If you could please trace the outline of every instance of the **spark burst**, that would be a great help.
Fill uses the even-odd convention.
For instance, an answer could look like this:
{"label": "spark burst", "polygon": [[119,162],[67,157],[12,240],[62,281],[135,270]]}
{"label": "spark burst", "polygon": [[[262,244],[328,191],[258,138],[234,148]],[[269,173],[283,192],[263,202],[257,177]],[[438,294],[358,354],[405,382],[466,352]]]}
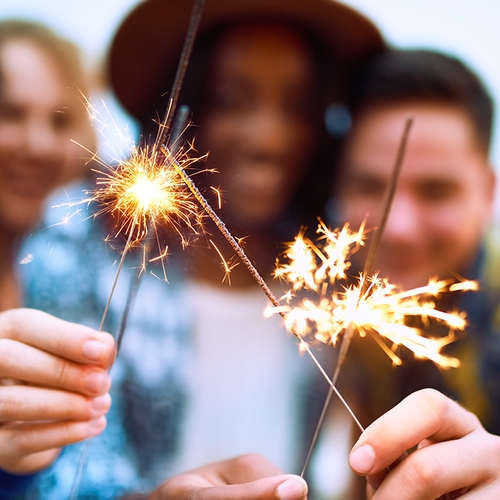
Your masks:
{"label": "spark burst", "polygon": [[[117,167],[97,172],[96,189],[90,195],[86,202],[96,202],[100,207],[95,216],[107,213],[111,214],[116,222],[114,237],[125,234],[130,241],[130,245],[136,245],[149,235],[151,229],[157,234],[159,228],[171,227],[177,232],[183,245],[187,244],[184,228],[197,235],[202,225],[202,215],[197,203],[183,180],[172,166],[174,162],[186,168],[200,159],[194,159],[189,156],[189,150],[179,149],[175,154],[163,147],[161,150],[155,145],[134,149],[129,159],[120,162]],[[160,255],[164,253],[159,247]]]}
{"label": "spark burst", "polygon": [[[445,292],[477,290],[477,283],[472,281],[457,283],[447,280],[430,280],[428,285],[403,292],[387,280],[376,275],[359,275],[354,284],[349,284],[346,273],[350,266],[349,257],[363,244],[364,227],[355,232],[345,225],[341,230],[331,231],[320,221],[317,232],[319,237],[316,243],[300,234],[288,246],[285,252],[286,263],[276,265],[275,276],[289,283],[291,290],[281,299],[284,303],[279,307],[270,308],[269,312],[284,314],[285,323],[288,330],[297,332],[306,339],[336,345],[341,335],[351,328],[361,336],[372,335],[396,364],[401,364],[401,360],[396,353],[398,347],[403,346],[412,351],[416,357],[429,359],[443,368],[459,366],[459,360],[440,354],[441,349],[455,339],[455,332],[465,329],[466,324],[465,315],[460,312],[444,312],[436,309],[436,299]],[[424,328],[413,326],[416,319],[424,327],[432,321],[447,325],[448,335],[438,338],[424,337]],[[385,341],[390,341],[390,348]],[[301,291],[305,296],[299,297]]]}

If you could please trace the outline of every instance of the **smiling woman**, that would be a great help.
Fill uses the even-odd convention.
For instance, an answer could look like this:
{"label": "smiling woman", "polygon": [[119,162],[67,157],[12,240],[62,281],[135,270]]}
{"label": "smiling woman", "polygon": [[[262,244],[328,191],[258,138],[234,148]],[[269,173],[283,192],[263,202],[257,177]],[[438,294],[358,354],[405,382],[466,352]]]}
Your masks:
{"label": "smiling woman", "polygon": [[82,142],[91,147],[94,143],[93,135],[86,114],[85,107],[79,100],[80,93],[85,92],[87,87],[77,48],[40,25],[25,22],[7,21],[0,24],[0,249],[0,310],[20,305],[20,293],[14,263],[18,243],[23,234],[38,222],[47,196],[57,186],[83,174],[85,164],[82,158],[81,149],[72,140]]}

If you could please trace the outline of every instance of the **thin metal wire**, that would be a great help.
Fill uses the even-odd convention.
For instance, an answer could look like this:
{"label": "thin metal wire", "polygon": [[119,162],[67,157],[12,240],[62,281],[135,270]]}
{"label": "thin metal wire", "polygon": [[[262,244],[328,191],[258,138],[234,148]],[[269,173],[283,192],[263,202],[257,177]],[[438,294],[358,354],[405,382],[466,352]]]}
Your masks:
{"label": "thin metal wire", "polygon": [[[174,160],[173,166],[192,192],[202,207],[207,213],[222,234],[237,254],[254,279],[264,292],[274,307],[279,307],[280,303],[258,271],[250,260],[241,246],[227,228],[223,221],[219,217],[180,164]],[[354,413],[326,373],[321,365],[299,333],[292,327],[292,332],[299,342],[304,351],[309,355],[320,371],[323,376],[330,385],[330,390],[335,393],[351,415],[358,427],[363,431],[364,429]],[[281,318],[285,318],[286,314],[280,311]]]}
{"label": "thin metal wire", "polygon": [[[70,492],[69,500],[74,500],[77,498],[84,472],[90,453],[91,439],[86,439],[82,445],[82,446],[77,464],[77,467]],[[104,324],[108,314],[110,306],[126,257],[131,246],[133,232],[131,231],[122,254],[115,278],[100,322],[99,331],[103,331]],[[137,223],[137,216],[133,222],[132,227]]]}
{"label": "thin metal wire", "polygon": [[[390,180],[384,194],[384,198],[382,204],[382,215],[378,226],[371,240],[366,259],[363,271],[363,276],[370,276],[373,274],[375,262],[380,246],[381,239],[385,229],[390,212],[396,189],[399,176],[403,162],[407,143],[413,120],[411,117],[406,120]],[[333,393],[330,387],[324,404],[301,472],[301,476],[303,477],[311,458],[312,454],[317,442]],[[337,383],[341,368],[343,365],[355,330],[351,324],[344,333],[343,340],[340,347],[332,380],[333,387]],[[364,294],[368,285],[368,281],[364,279],[360,292],[360,297]]]}
{"label": "thin metal wire", "polygon": [[166,113],[164,117],[158,138],[158,144],[172,144],[170,129],[185,75],[189,62],[204,8],[205,0],[195,0],[191,13],[189,24],[173,84]]}
{"label": "thin metal wire", "polygon": [[[184,78],[189,62],[204,6],[206,0],[195,0],[190,16],[189,24],[175,77],[167,110],[163,121],[159,129],[158,144],[165,144],[176,143],[178,138],[169,133],[170,128]],[[90,446],[91,440],[87,439],[82,446],[69,498],[71,500],[77,499],[84,472],[90,453]],[[127,323],[130,311],[141,281],[142,272],[140,271],[130,285],[126,304],[117,335],[117,349],[119,348]],[[103,327],[126,255],[129,250],[132,236],[131,232],[120,261],[116,277],[102,317],[99,329],[101,331]],[[185,110],[180,113],[180,119],[187,121]],[[183,130],[185,125],[181,125],[179,130]],[[174,136],[175,141],[171,141]]]}

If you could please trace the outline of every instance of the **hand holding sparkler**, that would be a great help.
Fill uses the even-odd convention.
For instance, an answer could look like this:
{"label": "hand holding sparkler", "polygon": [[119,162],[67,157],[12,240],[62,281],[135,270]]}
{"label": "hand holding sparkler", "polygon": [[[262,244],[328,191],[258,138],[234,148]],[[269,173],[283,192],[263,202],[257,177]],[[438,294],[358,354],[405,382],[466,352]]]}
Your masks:
{"label": "hand holding sparkler", "polygon": [[61,447],[98,435],[106,426],[105,416],[111,405],[109,395],[110,379],[106,371],[114,360],[115,346],[111,336],[80,325],[69,323],[39,311],[24,309],[18,309],[0,313],[0,354],[3,360],[0,369],[0,376],[22,381],[13,385],[0,385],[0,469],[15,474],[32,473],[50,465],[59,453]]}
{"label": "hand holding sparkler", "polygon": [[303,479],[297,476],[288,474],[284,475],[272,464],[263,457],[256,455],[244,455],[234,459],[218,462],[174,477],[164,483],[148,498],[152,500],[170,499],[174,498],[206,500],[234,500],[243,498],[247,500],[304,500],[307,495],[307,485]]}
{"label": "hand holding sparkler", "polygon": [[[369,426],[354,445],[350,457],[351,467],[360,475],[367,476],[370,492],[369,497],[379,500],[390,499],[406,500],[429,499],[452,500],[456,498],[468,498],[495,499],[500,497],[500,468],[498,464],[498,451],[500,447],[500,437],[487,433],[475,416],[435,390],[425,389],[411,395]],[[393,464],[407,450],[417,446],[417,450]]]}
{"label": "hand holding sparkler", "polygon": [[[489,434],[482,427],[476,417],[436,391],[427,389],[413,394],[369,426],[361,436],[351,451],[350,464],[358,474],[367,476],[369,484],[369,498],[380,500],[396,498],[400,500],[453,500],[468,493],[482,499],[496,499],[500,493],[500,468],[497,460],[500,437]],[[263,457],[248,455],[206,466],[174,477],[161,485],[149,498],[155,500],[174,498],[216,500],[233,500],[239,498],[264,500],[269,499],[297,500],[305,498],[307,487],[301,478],[291,475],[279,475],[279,471]],[[394,464],[404,451],[416,446],[417,450]]]}

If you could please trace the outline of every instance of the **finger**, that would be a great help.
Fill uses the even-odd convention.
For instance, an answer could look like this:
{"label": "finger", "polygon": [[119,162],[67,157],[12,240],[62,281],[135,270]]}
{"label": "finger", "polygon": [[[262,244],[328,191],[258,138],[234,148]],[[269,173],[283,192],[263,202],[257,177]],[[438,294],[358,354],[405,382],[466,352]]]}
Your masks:
{"label": "finger", "polygon": [[193,499],[202,500],[304,500],[307,496],[307,485],[301,477],[292,475],[283,475],[263,478],[241,484],[207,486],[204,481],[200,481],[199,476],[187,474],[168,481],[151,499],[156,500],[174,498],[181,500],[189,500]]}
{"label": "finger", "polygon": [[69,420],[82,421],[95,419],[107,413],[111,405],[111,396],[107,393],[96,398],[87,398],[74,393],[44,388],[25,386],[9,386],[0,388],[0,422],[25,421],[47,421],[57,420],[62,421]]}
{"label": "finger", "polygon": [[[245,483],[267,477],[281,475],[282,471],[272,463],[262,456],[255,454],[245,454],[229,460],[217,463],[223,468],[223,473],[226,483],[231,484],[236,484]],[[203,468],[203,474],[207,481],[213,484],[220,482],[220,472],[222,469],[218,468]]]}
{"label": "finger", "polygon": [[375,474],[391,464],[407,450],[415,446],[425,439],[429,439],[434,442],[451,439],[456,439],[466,435],[481,426],[478,419],[457,404],[435,390],[427,389],[412,394],[369,426],[363,433],[354,446],[349,458],[351,466],[357,474],[368,475]]}
{"label": "finger", "polygon": [[115,345],[112,336],[107,333],[97,331],[82,325],[71,323],[54,317],[43,312],[29,309],[15,309],[0,313],[0,337],[11,339],[33,346],[61,357],[81,363],[88,363],[97,365],[105,369],[110,367],[115,355]]}
{"label": "finger", "polygon": [[78,364],[14,340],[0,338],[0,358],[2,362],[0,366],[0,377],[6,377],[21,380],[25,382],[64,389],[91,396],[103,395],[108,391],[111,383],[109,375],[104,369],[95,366]]}
{"label": "finger", "polygon": [[32,455],[63,447],[100,434],[106,428],[106,420],[103,416],[88,422],[67,422],[45,423],[14,423],[0,427],[0,467],[8,472],[20,473],[32,464],[29,457]]}
{"label": "finger", "polygon": [[[435,499],[451,493],[450,498],[457,498],[452,492],[481,491],[496,480],[498,458],[500,447],[500,438],[489,434],[480,429],[460,439],[442,442],[417,450],[404,459],[398,466],[389,473],[378,489],[374,499],[389,499],[396,498],[400,500]],[[468,496],[460,496],[460,498],[468,498]]]}
{"label": "finger", "polygon": [[42,470],[46,468],[52,464],[60,453],[61,449],[57,447],[57,449],[46,450],[42,452],[32,454],[15,461],[9,461],[7,465],[2,468],[6,471],[13,474],[28,474]]}

